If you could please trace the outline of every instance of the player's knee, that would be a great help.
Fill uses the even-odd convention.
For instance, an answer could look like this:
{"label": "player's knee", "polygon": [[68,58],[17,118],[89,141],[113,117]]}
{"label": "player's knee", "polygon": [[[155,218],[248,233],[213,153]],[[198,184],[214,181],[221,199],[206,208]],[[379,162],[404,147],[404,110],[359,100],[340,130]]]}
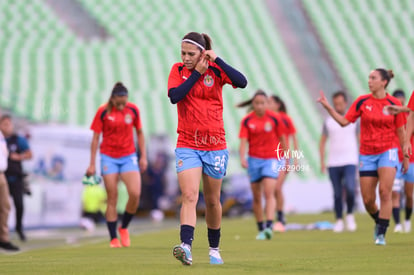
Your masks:
{"label": "player's knee", "polygon": [[392,199],[392,191],[388,190],[387,190],[384,188],[380,188],[379,192],[380,200],[383,201],[388,201]]}
{"label": "player's knee", "polygon": [[205,203],[207,208],[212,208],[216,207],[220,205],[220,198],[218,197],[207,197],[209,198],[205,198]]}
{"label": "player's knee", "polygon": [[190,192],[183,192],[182,195],[182,202],[186,204],[196,204],[198,199],[198,193]]}
{"label": "player's knee", "polygon": [[375,198],[370,196],[371,197],[365,197],[363,198],[363,202],[366,208],[368,209],[372,206],[375,205]]}

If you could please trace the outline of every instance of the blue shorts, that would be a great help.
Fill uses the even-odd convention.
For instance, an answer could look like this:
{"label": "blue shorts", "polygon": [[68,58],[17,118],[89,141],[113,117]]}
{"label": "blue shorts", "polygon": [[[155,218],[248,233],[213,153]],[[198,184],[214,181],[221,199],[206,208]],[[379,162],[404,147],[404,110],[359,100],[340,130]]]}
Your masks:
{"label": "blue shorts", "polygon": [[286,160],[280,161],[274,158],[270,159],[265,159],[250,157],[248,157],[248,173],[250,180],[251,183],[255,182],[259,182],[261,179],[266,177],[271,178],[277,179],[279,174],[279,169],[280,171],[279,165],[284,165],[285,161]]}
{"label": "blue shorts", "polygon": [[227,149],[222,150],[210,151],[205,151],[197,150],[189,148],[175,148],[176,160],[176,169],[177,173],[181,172],[185,170],[193,168],[202,167],[202,171],[209,176],[216,179],[221,179],[225,176],[228,163],[229,154]]}
{"label": "blue shorts", "polygon": [[404,182],[414,183],[414,163],[410,163],[409,166],[409,168],[406,174],[403,174],[403,179],[406,181]]}
{"label": "blue shorts", "polygon": [[138,159],[137,155],[136,154],[132,154],[128,156],[117,158],[113,158],[103,154],[100,155],[101,159],[101,175],[114,174],[114,173],[118,174],[126,172],[135,171],[139,172]]}
{"label": "blue shorts", "polygon": [[372,155],[359,155],[359,168],[360,176],[369,176],[378,177],[378,171],[377,173],[378,168],[385,167],[393,167],[397,169],[399,164],[398,155],[398,148],[392,148],[380,154]]}

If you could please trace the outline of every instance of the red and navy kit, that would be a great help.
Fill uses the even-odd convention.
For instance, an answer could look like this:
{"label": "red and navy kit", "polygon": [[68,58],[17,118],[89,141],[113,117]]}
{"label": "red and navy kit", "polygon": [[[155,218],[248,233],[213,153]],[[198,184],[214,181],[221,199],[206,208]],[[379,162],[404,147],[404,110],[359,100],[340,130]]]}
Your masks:
{"label": "red and navy kit", "polygon": [[240,129],[239,138],[247,138],[249,145],[249,150],[248,154],[250,157],[263,158],[261,159],[278,158],[277,149],[282,150],[282,147],[279,145],[280,141],[279,137],[286,134],[286,130],[280,116],[277,113],[267,110],[263,117],[259,117],[253,112],[250,113],[242,119]]}
{"label": "red and navy kit", "polygon": [[100,146],[100,151],[101,153],[114,158],[118,158],[130,155],[136,153],[136,150],[134,142],[133,129],[135,127],[137,131],[142,128],[138,106],[132,103],[128,102],[127,103],[123,110],[121,111],[113,107],[110,113],[107,112],[107,103],[99,107],[90,128],[97,133],[102,133],[102,142]]}
{"label": "red and navy kit", "polygon": [[401,105],[400,101],[394,97],[387,94],[383,99],[377,99],[370,94],[358,97],[352,105],[345,116],[346,119],[351,122],[355,122],[361,116],[361,123],[360,134],[361,138],[360,143],[360,154],[365,155],[373,155],[380,154],[390,149],[398,147],[398,142],[396,142],[396,129],[405,125],[406,121],[404,114],[390,115],[384,106],[393,105]]}
{"label": "red and navy kit", "polygon": [[[209,151],[226,149],[226,144],[223,117],[223,108],[222,87],[226,84],[232,84],[232,82],[223,70],[215,63],[209,61],[209,66],[206,72],[199,78],[186,96],[177,103],[178,121],[177,134],[178,132],[177,148],[188,148]],[[192,73],[181,62],[173,65],[168,80],[168,91],[179,86],[189,78]]]}
{"label": "red and navy kit", "polygon": [[284,112],[278,112],[278,114],[279,114],[283,124],[284,124],[285,128],[286,147],[289,148],[289,137],[295,134],[296,134],[296,129],[290,116]]}

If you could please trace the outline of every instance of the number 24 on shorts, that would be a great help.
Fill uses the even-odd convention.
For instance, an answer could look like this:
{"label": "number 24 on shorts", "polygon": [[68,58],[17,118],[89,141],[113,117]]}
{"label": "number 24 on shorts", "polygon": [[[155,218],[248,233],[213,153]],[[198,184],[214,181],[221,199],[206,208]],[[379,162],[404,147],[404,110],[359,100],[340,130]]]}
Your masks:
{"label": "number 24 on shorts", "polygon": [[226,156],[224,154],[222,157],[218,156],[215,157],[214,169],[217,171],[220,171],[220,167],[222,169],[224,169],[226,160]]}

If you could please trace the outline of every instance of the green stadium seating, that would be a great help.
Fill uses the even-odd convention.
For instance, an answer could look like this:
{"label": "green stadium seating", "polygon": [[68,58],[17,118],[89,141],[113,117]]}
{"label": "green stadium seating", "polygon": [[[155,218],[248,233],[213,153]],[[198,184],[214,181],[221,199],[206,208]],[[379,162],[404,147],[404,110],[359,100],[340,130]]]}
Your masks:
{"label": "green stadium seating", "polygon": [[354,97],[368,93],[367,81],[369,72],[373,69],[380,67],[393,69],[395,76],[389,87],[390,92],[396,88],[403,88],[409,95],[413,89],[412,82],[414,75],[410,62],[414,56],[412,49],[409,45],[414,41],[414,1],[406,0],[393,1],[383,0],[366,0],[362,1],[356,0],[315,0],[311,1],[303,1],[305,7],[318,30],[323,42],[331,55],[335,65],[347,88]]}

